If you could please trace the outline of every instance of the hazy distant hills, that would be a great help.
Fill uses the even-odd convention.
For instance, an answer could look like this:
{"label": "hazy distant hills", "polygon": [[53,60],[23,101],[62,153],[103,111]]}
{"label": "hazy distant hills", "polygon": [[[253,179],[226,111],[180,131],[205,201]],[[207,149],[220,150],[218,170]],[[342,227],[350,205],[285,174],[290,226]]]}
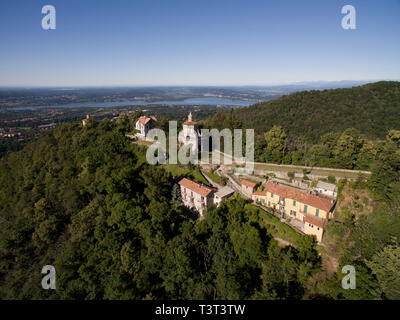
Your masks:
{"label": "hazy distant hills", "polygon": [[236,114],[243,121],[245,128],[254,128],[258,134],[267,131],[274,125],[281,125],[291,137],[303,137],[305,141],[316,142],[323,133],[341,131],[351,127],[355,128],[370,138],[383,138],[389,129],[400,129],[400,82],[394,81],[381,81],[356,87],[325,90],[315,90],[298,92],[283,96],[279,98],[236,110]]}
{"label": "hazy distant hills", "polygon": [[258,102],[270,100],[281,96],[287,94],[299,91],[316,89],[317,90],[349,87],[366,83],[369,81],[336,81],[332,82],[322,81],[315,81],[280,85],[262,86],[164,86],[142,87],[109,87],[55,88],[0,88],[0,109],[4,108],[55,105],[61,105],[81,103],[93,103],[133,101],[140,101],[144,104],[150,102],[168,100],[183,100],[188,98],[209,97],[213,97],[236,100],[245,100]]}

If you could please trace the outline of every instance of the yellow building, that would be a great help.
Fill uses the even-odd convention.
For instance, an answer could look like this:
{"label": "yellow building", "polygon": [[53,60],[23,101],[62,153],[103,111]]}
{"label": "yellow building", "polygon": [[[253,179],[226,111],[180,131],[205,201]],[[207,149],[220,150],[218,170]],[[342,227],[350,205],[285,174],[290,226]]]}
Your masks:
{"label": "yellow building", "polygon": [[302,228],[305,234],[315,235],[318,241],[322,243],[322,238],[325,224],[331,216],[335,201],[319,197],[315,195],[309,194],[297,189],[281,185],[274,182],[269,182],[261,192],[253,192],[252,196],[252,200],[266,207],[268,207],[280,212],[285,219],[289,217],[302,223]]}

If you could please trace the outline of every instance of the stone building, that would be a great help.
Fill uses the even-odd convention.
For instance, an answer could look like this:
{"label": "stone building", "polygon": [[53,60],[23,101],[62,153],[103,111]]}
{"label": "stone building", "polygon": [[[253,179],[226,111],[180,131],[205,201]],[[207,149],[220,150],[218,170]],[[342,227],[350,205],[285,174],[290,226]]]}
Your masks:
{"label": "stone building", "polygon": [[181,194],[182,200],[185,206],[199,213],[200,216],[202,216],[204,211],[213,204],[214,194],[214,189],[193,181],[185,178],[184,178],[178,182],[181,188]]}
{"label": "stone building", "polygon": [[318,182],[315,188],[315,191],[319,194],[336,199],[337,197],[337,193],[338,189],[336,185],[322,181],[318,181]]}
{"label": "stone building", "polygon": [[241,187],[241,190],[243,194],[250,198],[252,198],[252,195],[255,190],[257,183],[252,182],[248,180],[243,179],[240,183]]}

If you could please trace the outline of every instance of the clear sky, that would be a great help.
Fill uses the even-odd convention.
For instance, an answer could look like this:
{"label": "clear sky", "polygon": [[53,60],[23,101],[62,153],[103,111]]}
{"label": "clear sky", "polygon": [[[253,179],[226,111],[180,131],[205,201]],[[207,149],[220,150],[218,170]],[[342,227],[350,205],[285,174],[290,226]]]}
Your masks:
{"label": "clear sky", "polygon": [[[400,79],[400,0],[369,1],[365,0],[281,0],[277,1],[261,0],[157,0],[45,0],[0,0],[0,86],[114,86],[145,85],[266,85],[307,81],[314,81]],[[356,30],[344,30],[341,26],[341,8],[348,3],[356,8]],[[56,7],[56,30],[43,30],[41,26],[42,15],[41,10],[46,3]]]}

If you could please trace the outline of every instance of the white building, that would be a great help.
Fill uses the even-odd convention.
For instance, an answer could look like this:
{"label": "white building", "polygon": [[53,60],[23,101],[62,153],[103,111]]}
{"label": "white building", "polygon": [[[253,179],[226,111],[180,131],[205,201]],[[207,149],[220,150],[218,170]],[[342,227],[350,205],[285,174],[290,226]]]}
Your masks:
{"label": "white building", "polygon": [[89,118],[89,114],[87,114],[85,119],[81,120],[83,126],[86,126],[87,122],[88,124]]}
{"label": "white building", "polygon": [[135,127],[135,128],[141,132],[137,134],[140,136],[145,137],[146,137],[148,133],[151,129],[155,128],[156,118],[153,116],[150,117],[142,116],[141,117],[140,116],[136,122]]}
{"label": "white building", "polygon": [[217,206],[219,206],[223,199],[226,199],[233,195],[235,192],[234,190],[227,186],[226,186],[218,190],[214,195],[214,204]]}
{"label": "white building", "polygon": [[181,188],[181,194],[182,200],[185,206],[198,212],[202,216],[204,211],[213,204],[213,197],[214,189],[208,187],[185,178],[184,178],[178,182]]}
{"label": "white building", "polygon": [[317,193],[323,195],[336,199],[337,197],[337,193],[338,189],[336,185],[322,181],[318,181],[317,186],[316,184],[315,191],[319,192]]}
{"label": "white building", "polygon": [[197,155],[201,150],[201,135],[197,122],[193,121],[191,112],[190,111],[187,121],[183,123],[183,129],[179,134],[178,139],[179,143],[183,144],[184,146],[189,145],[191,145],[192,154]]}

